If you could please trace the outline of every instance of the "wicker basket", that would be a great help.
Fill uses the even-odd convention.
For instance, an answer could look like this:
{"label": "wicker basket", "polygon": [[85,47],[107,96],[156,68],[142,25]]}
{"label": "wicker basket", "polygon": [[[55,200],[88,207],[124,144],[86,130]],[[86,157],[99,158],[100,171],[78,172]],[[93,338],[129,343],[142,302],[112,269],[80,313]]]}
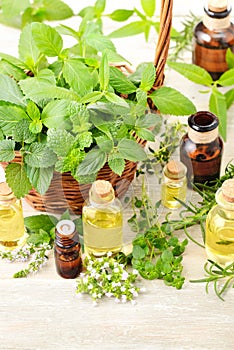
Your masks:
{"label": "wicker basket", "polygon": [[[32,189],[29,194],[25,196],[26,201],[36,210],[41,211],[45,211],[53,213],[61,213],[68,209],[72,213],[80,215],[84,201],[87,197],[91,184],[80,185],[69,173],[61,174],[55,171],[49,188],[45,195],[40,195],[36,190]],[[153,89],[156,89],[164,84],[164,70],[168,53],[170,41],[170,33],[172,21],[172,14],[173,0],[161,0],[160,23],[160,29],[155,53],[154,62],[156,69],[156,78]],[[122,196],[128,189],[130,184],[134,178],[136,172],[137,164],[130,161],[126,161],[125,169],[121,177],[112,172],[107,164],[98,172],[98,179],[103,179],[111,182],[118,197]],[[18,163],[21,162],[21,158],[20,154],[16,154],[14,161]],[[143,140],[137,140],[143,147],[145,143]]]}

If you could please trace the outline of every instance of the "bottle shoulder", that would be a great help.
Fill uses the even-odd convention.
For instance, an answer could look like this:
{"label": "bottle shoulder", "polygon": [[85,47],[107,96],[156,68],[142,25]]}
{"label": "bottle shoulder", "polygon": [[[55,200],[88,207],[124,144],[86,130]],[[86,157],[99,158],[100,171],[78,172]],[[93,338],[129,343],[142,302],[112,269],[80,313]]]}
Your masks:
{"label": "bottle shoulder", "polygon": [[217,30],[211,30],[206,27],[202,21],[195,26],[193,34],[194,34],[194,37],[199,43],[204,44],[211,45],[211,46],[217,43],[220,45],[225,45],[230,46],[234,45],[234,24],[232,23],[231,22],[229,27]]}

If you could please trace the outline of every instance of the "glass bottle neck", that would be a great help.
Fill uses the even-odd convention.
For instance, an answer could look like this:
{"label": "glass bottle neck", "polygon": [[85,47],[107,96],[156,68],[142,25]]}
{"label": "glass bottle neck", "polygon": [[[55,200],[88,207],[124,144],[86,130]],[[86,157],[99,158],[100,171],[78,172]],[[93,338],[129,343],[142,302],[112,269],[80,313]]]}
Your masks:
{"label": "glass bottle neck", "polygon": [[63,235],[58,232],[56,232],[55,242],[56,244],[57,245],[62,248],[71,248],[78,244],[79,242],[79,238],[77,233],[76,231],[69,235]]}
{"label": "glass bottle neck", "polygon": [[195,130],[190,127],[188,127],[188,136],[194,143],[199,144],[206,144],[214,141],[218,136],[218,128],[216,128],[213,130],[205,132],[200,132]]}

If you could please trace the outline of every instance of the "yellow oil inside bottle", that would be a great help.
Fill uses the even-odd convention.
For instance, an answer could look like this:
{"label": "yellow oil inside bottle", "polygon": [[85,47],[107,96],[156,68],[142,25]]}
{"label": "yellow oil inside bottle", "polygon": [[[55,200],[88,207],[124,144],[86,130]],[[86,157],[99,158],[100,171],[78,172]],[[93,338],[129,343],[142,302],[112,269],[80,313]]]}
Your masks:
{"label": "yellow oil inside bottle", "polygon": [[186,184],[181,185],[181,183],[171,182],[166,183],[162,184],[161,191],[161,201],[164,206],[170,209],[175,209],[180,207],[181,206],[180,202],[175,199],[176,198],[181,199],[179,200],[185,201],[186,197]]}
{"label": "yellow oil inside bottle", "polygon": [[18,205],[14,204],[0,204],[0,248],[3,249],[5,248],[12,249],[22,245],[24,242],[26,237],[23,217],[22,208],[21,204]]}
{"label": "yellow oil inside bottle", "polygon": [[84,208],[82,217],[83,221],[84,240],[84,244],[85,252],[90,255],[99,256],[103,256],[108,252],[117,253],[121,250],[122,246],[123,237],[122,226],[123,219],[121,211],[117,210],[113,207],[109,208],[103,208],[87,207]]}
{"label": "yellow oil inside bottle", "polygon": [[218,263],[222,264],[226,264],[234,261],[234,228],[233,224],[229,223],[228,221],[225,223],[217,217],[218,218],[212,218],[212,222],[209,217],[206,225],[206,239],[205,244],[207,256],[212,260]]}

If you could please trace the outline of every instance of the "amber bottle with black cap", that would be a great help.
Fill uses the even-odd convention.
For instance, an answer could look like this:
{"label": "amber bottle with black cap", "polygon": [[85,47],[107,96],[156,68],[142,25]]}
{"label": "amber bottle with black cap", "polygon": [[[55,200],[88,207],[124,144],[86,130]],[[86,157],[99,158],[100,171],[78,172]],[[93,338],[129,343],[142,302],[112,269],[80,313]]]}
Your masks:
{"label": "amber bottle with black cap", "polygon": [[224,72],[228,70],[228,65],[226,61],[226,52],[229,47],[234,53],[234,26],[230,19],[231,9],[227,0],[208,0],[207,4],[204,8],[204,16],[202,21],[197,24],[194,30],[193,49],[192,59],[193,63],[207,70],[210,74],[213,80],[217,80]]}
{"label": "amber bottle with black cap", "polygon": [[54,252],[56,269],[59,275],[64,278],[71,279],[77,277],[81,271],[82,267],[81,248],[79,241],[79,237],[77,232],[75,226],[74,222],[70,220],[62,220],[57,223],[56,228],[55,235]]}
{"label": "amber bottle with black cap", "polygon": [[219,120],[214,114],[208,111],[200,111],[188,117],[188,132],[182,137],[180,147],[180,160],[187,168],[187,173],[188,187],[193,187],[193,183],[205,183],[209,184],[220,176],[220,172],[223,149],[223,142],[218,133]]}

